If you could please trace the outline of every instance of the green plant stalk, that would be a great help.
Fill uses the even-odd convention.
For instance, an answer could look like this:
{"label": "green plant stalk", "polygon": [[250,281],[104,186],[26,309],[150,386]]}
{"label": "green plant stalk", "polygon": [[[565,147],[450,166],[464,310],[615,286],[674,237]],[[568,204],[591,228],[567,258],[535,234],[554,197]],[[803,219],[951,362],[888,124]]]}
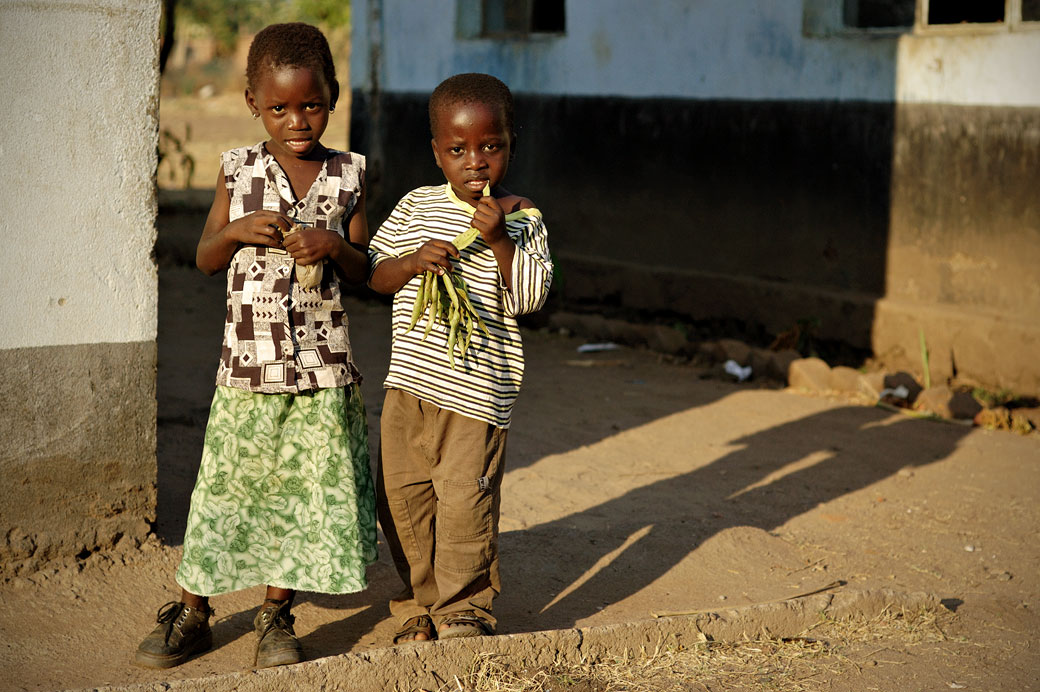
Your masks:
{"label": "green plant stalk", "polygon": [[922,328],[919,327],[919,342],[921,358],[923,366],[923,371],[924,385],[926,389],[931,388],[931,382],[929,362],[929,356],[924,333]]}

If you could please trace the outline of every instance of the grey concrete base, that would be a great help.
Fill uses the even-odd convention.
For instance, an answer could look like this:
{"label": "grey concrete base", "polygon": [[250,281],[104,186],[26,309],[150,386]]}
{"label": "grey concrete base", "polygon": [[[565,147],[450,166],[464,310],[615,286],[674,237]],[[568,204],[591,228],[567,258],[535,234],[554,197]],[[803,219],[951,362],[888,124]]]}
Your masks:
{"label": "grey concrete base", "polygon": [[[923,378],[919,330],[923,330],[929,353],[930,376],[934,384],[956,375],[957,379],[996,390],[1005,388],[1019,394],[1040,394],[1040,323],[961,307],[891,299],[801,285],[697,271],[675,271],[592,257],[580,257],[562,253],[557,259],[563,279],[559,290],[566,306],[610,304],[624,311],[655,312],[666,306],[669,312],[698,320],[737,316],[776,335],[794,326],[792,318],[811,320],[819,324],[815,336],[870,350],[890,368],[906,370]],[[798,305],[798,313],[791,313],[791,305]]]}
{"label": "grey concrete base", "polygon": [[319,691],[440,689],[444,682],[466,674],[478,654],[495,654],[509,659],[517,668],[532,669],[557,665],[576,665],[647,654],[661,647],[692,647],[705,640],[741,642],[746,636],[795,637],[819,621],[822,615],[835,620],[855,616],[871,618],[886,612],[940,607],[938,598],[924,593],[907,594],[886,590],[844,590],[797,599],[740,608],[605,626],[409,644],[357,654],[348,654],[281,668],[230,674],[205,678],[116,687],[94,688],[111,692],[267,692],[291,689],[297,692]]}
{"label": "grey concrete base", "polygon": [[154,342],[97,344],[0,350],[0,390],[5,409],[0,431],[0,474],[3,478],[3,508],[0,523],[0,574],[10,575],[37,569],[50,560],[68,558],[112,546],[124,537],[143,541],[155,517],[156,346]]}
{"label": "grey concrete base", "polygon": [[924,334],[928,352],[930,376],[932,384],[940,384],[953,375],[960,381],[979,385],[992,390],[1007,389],[1018,394],[1033,395],[1040,393],[1040,320],[1025,321],[977,311],[887,299],[877,302],[872,338],[874,352],[889,368],[907,370],[924,380],[920,344],[920,333]]}

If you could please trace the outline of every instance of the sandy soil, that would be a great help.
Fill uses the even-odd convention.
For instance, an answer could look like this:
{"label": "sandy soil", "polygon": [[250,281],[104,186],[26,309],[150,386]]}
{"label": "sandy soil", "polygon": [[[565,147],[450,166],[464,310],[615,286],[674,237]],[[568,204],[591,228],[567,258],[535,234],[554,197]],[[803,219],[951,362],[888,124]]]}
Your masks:
{"label": "sandy soil", "polygon": [[[825,669],[798,689],[866,690],[1040,690],[1038,595],[1040,591],[1040,439],[917,420],[844,401],[721,381],[692,365],[672,363],[648,351],[628,350],[588,356],[576,353],[580,339],[534,331],[525,334],[529,373],[515,413],[504,492],[501,545],[504,591],[496,607],[504,633],[645,620],[652,611],[730,607],[782,598],[841,579],[851,587],[933,592],[956,611],[943,618],[941,638],[921,643],[880,631],[870,647],[825,654],[850,664]],[[167,673],[135,668],[130,662],[135,645],[153,626],[156,608],[179,595],[173,581],[187,504],[197,465],[220,342],[224,290],[222,277],[208,279],[176,259],[189,257],[202,220],[195,211],[160,218],[158,473],[159,505],[155,539],[143,546],[122,545],[116,552],[0,585],[0,690],[54,690],[179,679],[249,668],[252,652],[251,622],[262,594],[257,590],[216,598],[215,650]],[[310,658],[387,646],[394,628],[385,603],[398,584],[384,549],[365,593],[344,597],[301,594],[296,609],[298,633]],[[373,445],[377,444],[381,386],[388,356],[389,316],[385,303],[350,299],[351,334],[365,382]],[[219,108],[192,128],[197,146],[208,138],[215,153],[232,134],[238,144],[249,121],[244,110],[231,120]],[[198,184],[208,188],[215,167],[200,150]],[[701,689],[678,673],[675,689]]]}
{"label": "sandy soil", "polygon": [[[887,641],[886,663],[863,670],[884,689],[945,689],[954,682],[970,689],[1038,689],[1037,602],[1040,555],[1036,538],[1040,507],[1040,439],[929,422],[843,402],[703,378],[705,372],[637,349],[585,357],[575,352],[580,340],[539,332],[525,334],[529,369],[510,438],[509,473],[505,476],[501,549],[505,588],[497,606],[504,633],[643,620],[653,611],[728,607],[777,599],[842,578],[855,588],[879,587],[934,593],[957,609],[946,626],[947,641],[926,646]],[[262,593],[256,590],[214,599],[216,650],[164,674],[129,664],[136,642],[151,628],[156,608],[178,595],[172,579],[211,392],[223,311],[222,278],[208,279],[190,268],[164,262],[160,271],[158,540],[0,587],[0,690],[50,690],[192,677],[247,668],[252,652],[251,621]],[[393,629],[385,602],[398,585],[385,551],[370,571],[370,590],[347,598],[303,594],[296,609],[298,631],[310,658],[387,646]],[[376,443],[389,325],[388,307],[378,302],[350,299],[351,326]],[[829,688],[844,689],[839,675]],[[177,232],[176,220],[162,230]]]}

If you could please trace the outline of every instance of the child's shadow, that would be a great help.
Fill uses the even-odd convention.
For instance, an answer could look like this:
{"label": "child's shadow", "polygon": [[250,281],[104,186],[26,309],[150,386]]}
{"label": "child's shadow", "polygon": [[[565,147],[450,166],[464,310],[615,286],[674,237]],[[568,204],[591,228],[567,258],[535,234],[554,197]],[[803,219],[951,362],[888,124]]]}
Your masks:
{"label": "child's shadow", "polygon": [[232,644],[244,636],[253,634],[254,630],[253,622],[260,606],[258,605],[250,609],[233,613],[216,619],[212,626],[214,642],[213,651]]}
{"label": "child's shadow", "polygon": [[[862,490],[896,474],[905,467],[923,467],[948,457],[968,431],[964,428],[900,419],[878,409],[844,406],[730,440],[717,441],[735,447],[730,453],[686,473],[640,486],[583,511],[502,537],[519,551],[538,551],[539,559],[518,565],[518,578],[546,584],[546,592],[566,587],[568,593],[561,598],[544,597],[541,614],[527,606],[534,628],[565,628],[597,612],[598,607],[617,603],[653,584],[710,538],[731,527],[748,526],[769,531],[838,497]],[[594,564],[615,550],[617,554],[610,565],[595,571]],[[507,605],[523,613],[523,605],[506,600]],[[691,598],[701,596],[693,585]],[[625,542],[629,536],[639,536],[634,542]]]}
{"label": "child's shadow", "polygon": [[359,612],[322,624],[300,639],[307,658],[314,659],[340,655],[352,651],[365,637],[373,632],[377,625],[390,615],[384,601],[377,605],[373,605],[374,600],[367,591],[359,594],[344,595],[302,594],[296,601],[308,601],[325,608],[334,608],[346,611],[360,608]]}

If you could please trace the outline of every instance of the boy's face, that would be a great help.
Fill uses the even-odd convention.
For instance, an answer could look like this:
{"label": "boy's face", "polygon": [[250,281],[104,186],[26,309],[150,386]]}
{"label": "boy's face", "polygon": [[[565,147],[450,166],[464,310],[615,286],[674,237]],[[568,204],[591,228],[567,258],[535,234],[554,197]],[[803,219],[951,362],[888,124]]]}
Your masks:
{"label": "boy's face", "polygon": [[438,124],[431,143],[436,162],[457,196],[475,207],[481,197],[485,184],[490,182],[492,189],[505,178],[514,142],[512,133],[507,130],[501,110],[481,103],[443,105],[437,117]]}

